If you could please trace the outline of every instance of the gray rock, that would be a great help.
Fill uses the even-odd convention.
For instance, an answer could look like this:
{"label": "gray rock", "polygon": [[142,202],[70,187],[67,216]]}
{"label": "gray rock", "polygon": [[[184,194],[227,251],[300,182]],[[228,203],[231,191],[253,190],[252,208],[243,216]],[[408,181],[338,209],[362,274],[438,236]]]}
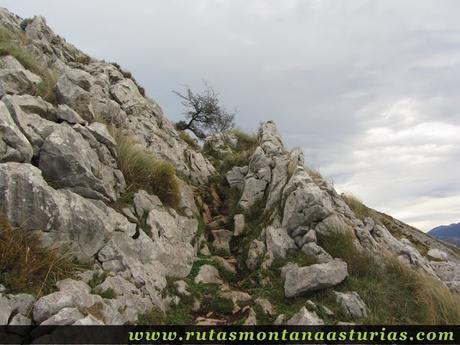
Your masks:
{"label": "gray rock", "polygon": [[366,305],[357,292],[353,292],[345,293],[338,292],[334,292],[336,300],[342,307],[345,313],[351,317],[356,319],[363,318],[367,317],[368,313],[368,310]]}
{"label": "gray rock", "polygon": [[40,149],[46,137],[52,133],[53,131],[61,126],[55,122],[57,118],[55,110],[53,106],[39,98],[28,95],[15,96],[6,95],[2,99],[9,111],[12,118],[17,125],[20,131],[24,134],[28,141],[32,146],[34,155],[38,155]]}
{"label": "gray rock", "polygon": [[248,250],[246,262],[246,266],[247,266],[249,270],[254,271],[262,261],[264,257],[266,250],[265,244],[261,241],[260,241],[256,239],[252,241]]}
{"label": "gray rock", "polygon": [[97,154],[80,134],[69,127],[65,126],[61,126],[52,132],[46,139],[40,151],[40,155],[39,166],[43,173],[44,178],[52,185],[57,188],[68,188],[83,196],[91,198],[115,200],[123,189],[124,185],[124,181],[119,181],[119,174],[116,174],[114,169],[101,163],[98,158]]}
{"label": "gray rock", "polygon": [[257,298],[255,301],[255,303],[259,305],[262,309],[263,312],[268,315],[273,316],[275,315],[275,310],[273,306],[267,299],[261,298]]}
{"label": "gray rock", "polygon": [[44,321],[50,318],[61,310],[65,308],[71,307],[75,307],[75,303],[72,295],[64,292],[59,291],[42,297],[34,304],[33,311],[33,317],[34,321],[40,324]]}
{"label": "gray rock", "polygon": [[244,181],[245,177],[248,172],[248,166],[243,166],[245,167],[234,167],[229,171],[225,174],[226,179],[231,188],[237,188],[238,190],[242,190],[244,186]]}
{"label": "gray rock", "polygon": [[11,326],[30,326],[32,322],[31,319],[23,315],[18,313],[19,314],[14,315],[9,324]]}
{"label": "gray rock", "polygon": [[221,280],[218,270],[213,266],[209,265],[206,264],[201,266],[197,275],[194,280],[194,282],[198,284],[201,283],[207,284],[211,283],[218,284],[223,284],[222,278]]}
{"label": "gray rock", "polygon": [[36,92],[37,86],[42,80],[39,76],[25,69],[21,68],[22,69],[0,69],[0,97],[6,94],[33,94]]}
{"label": "gray rock", "polygon": [[284,214],[282,224],[290,233],[300,226],[310,226],[323,220],[333,213],[333,207],[329,195],[315,184],[304,169],[298,168],[293,175],[284,189],[283,195],[284,205]]}
{"label": "gray rock", "polygon": [[236,214],[233,219],[234,223],[234,229],[233,234],[234,236],[238,236],[242,235],[245,227],[245,218],[243,214]]}
{"label": "gray rock", "polygon": [[56,112],[57,116],[57,120],[64,121],[70,124],[79,124],[84,125],[88,122],[81,118],[78,113],[68,106],[64,104],[59,104]]}
{"label": "gray rock", "polygon": [[56,92],[59,102],[69,105],[72,108],[85,120],[90,122],[94,122],[95,116],[94,111],[91,102],[91,97],[90,93],[74,83],[68,75],[64,74],[58,78],[56,86]]}
{"label": "gray rock", "polygon": [[212,243],[213,248],[218,251],[222,251],[226,253],[230,253],[230,242],[233,236],[233,234],[231,231],[223,229],[218,229],[220,230],[212,230],[212,233],[214,240]]}
{"label": "gray rock", "polygon": [[427,255],[432,258],[437,260],[444,261],[448,261],[448,257],[449,258],[447,253],[439,249],[433,248],[432,248],[428,251]]}
{"label": "gray rock", "polygon": [[304,307],[302,307],[295,315],[286,322],[287,325],[300,325],[304,326],[309,325],[323,325],[324,321],[320,318],[318,316],[315,311],[311,312],[309,311]]}
{"label": "gray rock", "polygon": [[30,162],[33,154],[33,150],[31,145],[23,134],[18,128],[12,118],[5,104],[0,101],[0,162],[14,161],[15,162]]}
{"label": "gray rock", "polygon": [[7,325],[12,311],[11,307],[7,298],[3,297],[0,296],[0,325]]}
{"label": "gray rock", "polygon": [[329,254],[321,247],[315,243],[311,242],[304,245],[303,244],[302,250],[306,255],[310,256],[315,257],[318,263],[326,263],[332,260],[333,260],[332,256]]}
{"label": "gray rock", "polygon": [[149,212],[146,222],[151,229],[153,242],[152,254],[153,260],[160,262],[165,267],[167,275],[182,278],[187,276],[191,270],[195,256],[194,248],[191,244],[198,228],[198,220],[178,215],[173,209],[155,208]]}
{"label": "gray rock", "polygon": [[21,293],[22,294],[12,295],[8,295],[9,303],[12,310],[12,311],[17,312],[24,315],[28,315],[32,309],[33,305],[35,301],[35,297],[34,296],[29,294]]}
{"label": "gray rock", "polygon": [[24,230],[39,230],[43,236],[44,243],[54,244],[59,243],[68,244],[72,253],[83,262],[88,262],[104,245],[113,232],[120,236],[129,237],[135,235],[136,225],[127,221],[127,219],[102,203],[94,203],[74,193],[63,190],[57,191],[47,185],[41,175],[41,171],[29,164],[6,163],[0,165],[0,193],[3,197],[0,210],[13,224],[20,224]]}
{"label": "gray rock", "polygon": [[188,290],[188,285],[185,281],[181,280],[179,280],[174,283],[177,293],[182,296],[189,296],[191,295],[189,291]]}
{"label": "gray rock", "polygon": [[243,325],[246,326],[253,326],[257,325],[257,316],[253,308],[249,307],[247,308],[249,311],[248,316],[244,322]]}
{"label": "gray rock", "polygon": [[144,214],[147,214],[154,209],[163,205],[159,198],[155,195],[151,195],[144,190],[140,190],[136,192],[133,198],[133,201],[136,213],[139,218],[142,218]]}
{"label": "gray rock", "polygon": [[194,197],[194,189],[183,181],[179,180],[179,209],[183,211],[184,214],[188,217],[192,217],[200,213],[196,205]]}
{"label": "gray rock", "polygon": [[80,311],[76,308],[68,308],[68,307],[60,310],[59,312],[48,319],[42,322],[40,325],[44,326],[49,325],[60,325],[58,326],[70,325],[74,324],[77,320],[84,318],[84,315],[80,313]]}
{"label": "gray rock", "polygon": [[87,316],[73,323],[74,326],[97,326],[104,325],[104,322],[91,315],[87,315]]}
{"label": "gray rock", "polygon": [[292,249],[298,249],[294,241],[288,234],[285,228],[279,227],[269,226],[266,230],[266,238],[267,250],[270,251],[275,258],[282,258],[286,257],[288,251]]}
{"label": "gray rock", "polygon": [[286,297],[297,297],[307,292],[325,289],[337,285],[346,279],[348,275],[347,264],[343,261],[339,259],[335,259],[327,263],[311,265],[311,266],[302,267],[291,269],[286,272],[286,277],[284,286]]}

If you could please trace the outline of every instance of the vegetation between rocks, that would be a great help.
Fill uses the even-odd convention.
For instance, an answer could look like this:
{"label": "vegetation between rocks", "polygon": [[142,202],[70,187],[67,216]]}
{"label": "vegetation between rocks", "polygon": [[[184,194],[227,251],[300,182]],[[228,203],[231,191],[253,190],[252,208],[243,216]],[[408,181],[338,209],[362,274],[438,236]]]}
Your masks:
{"label": "vegetation between rocks", "polygon": [[126,193],[128,197],[133,194],[139,189],[143,189],[150,193],[158,196],[162,202],[176,209],[179,202],[179,184],[176,177],[175,169],[171,163],[158,159],[151,153],[139,146],[132,138],[121,131],[112,129],[112,133],[116,141],[118,167],[122,172],[125,178],[127,184]]}
{"label": "vegetation between rocks", "polygon": [[24,68],[41,77],[42,81],[37,86],[36,95],[53,104],[56,104],[57,102],[54,90],[57,80],[55,73],[51,69],[39,62],[39,60],[27,49],[28,39],[24,34],[19,33],[15,33],[3,27],[0,27],[0,56],[4,56],[11,55],[22,64]]}
{"label": "vegetation between rocks", "polygon": [[365,323],[376,324],[458,324],[460,320],[460,296],[453,293],[440,282],[422,272],[415,271],[405,266],[394,258],[379,258],[366,251],[360,251],[355,247],[351,235],[340,234],[325,236],[320,236],[319,241],[321,246],[334,257],[339,257],[347,262],[350,276],[338,289],[342,291],[357,291],[370,310],[369,316]]}
{"label": "vegetation between rocks", "polygon": [[69,254],[64,254],[59,248],[53,247],[46,247],[42,245],[40,237],[36,234],[11,225],[4,217],[0,217],[0,284],[4,285],[9,293],[30,293],[36,296],[45,295],[55,290],[55,283],[60,280],[67,278],[72,277],[85,267],[78,263]]}

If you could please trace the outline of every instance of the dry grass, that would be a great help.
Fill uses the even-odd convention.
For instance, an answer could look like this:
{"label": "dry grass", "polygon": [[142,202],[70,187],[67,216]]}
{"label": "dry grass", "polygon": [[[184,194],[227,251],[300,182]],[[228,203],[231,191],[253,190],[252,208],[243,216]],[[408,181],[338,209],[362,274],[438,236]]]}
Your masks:
{"label": "dry grass", "polygon": [[322,180],[323,178],[323,177],[319,171],[318,169],[310,168],[308,166],[307,171],[307,172],[312,179],[317,180]]}
{"label": "dry grass", "polygon": [[179,185],[175,173],[175,168],[169,163],[158,159],[152,154],[141,147],[130,137],[118,130],[111,130],[117,143],[117,156],[118,166],[125,178],[127,185],[127,193],[133,193],[140,189],[143,189],[150,193],[157,195],[161,201],[172,207],[177,207],[179,200]]}
{"label": "dry grass", "polygon": [[31,293],[37,296],[47,294],[55,289],[55,283],[60,280],[72,276],[84,267],[79,264],[68,255],[63,254],[58,248],[47,248],[42,245],[39,236],[25,231],[20,228],[12,226],[4,217],[0,217],[0,283],[4,285],[10,293],[22,293],[26,292]]}
{"label": "dry grass", "polygon": [[368,324],[460,324],[460,296],[453,293],[440,282],[422,272],[415,271],[404,265],[396,259],[378,257],[367,251],[359,252],[353,244],[353,239],[351,235],[335,234],[325,237],[319,237],[319,244],[332,255],[343,259],[348,264],[349,278],[339,289],[343,291],[357,291],[364,300],[370,311],[368,319],[363,321]]}
{"label": "dry grass", "polygon": [[44,66],[39,62],[37,58],[26,49],[28,43],[28,39],[25,35],[18,33],[14,33],[1,26],[0,28],[0,56],[10,55],[20,62],[24,67],[42,78],[42,82],[37,86],[36,95],[51,103],[56,104],[57,101],[54,90],[57,80],[55,73],[46,66]]}
{"label": "dry grass", "polygon": [[198,151],[201,149],[196,140],[192,138],[189,134],[183,131],[180,131],[179,133],[179,137],[188,144],[189,147],[196,151]]}
{"label": "dry grass", "polygon": [[367,217],[371,217],[372,219],[372,214],[371,209],[364,205],[361,200],[360,200],[356,197],[350,194],[342,194],[341,197],[355,214],[356,216],[362,220]]}

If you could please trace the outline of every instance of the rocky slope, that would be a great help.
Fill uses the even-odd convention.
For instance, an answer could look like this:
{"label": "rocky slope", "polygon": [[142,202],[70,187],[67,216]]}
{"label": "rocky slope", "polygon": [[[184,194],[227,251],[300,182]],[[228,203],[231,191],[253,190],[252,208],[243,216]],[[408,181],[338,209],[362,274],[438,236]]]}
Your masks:
{"label": "rocky slope", "polygon": [[[51,291],[40,289],[33,294],[16,291],[10,281],[4,279],[0,291],[0,324],[100,324],[175,323],[216,324],[242,323],[313,324],[345,322],[390,321],[371,301],[384,302],[367,285],[373,272],[380,272],[379,285],[385,290],[398,283],[390,274],[397,265],[396,273],[418,281],[433,281],[437,292],[448,295],[453,302],[458,297],[447,290],[460,291],[460,258],[454,250],[387,216],[368,209],[351,198],[338,195],[331,184],[305,167],[304,156],[300,149],[287,150],[273,122],[262,124],[256,137],[230,132],[207,138],[203,149],[188,146],[154,101],[148,98],[130,74],[118,66],[91,58],[54,34],[41,17],[23,20],[3,8],[0,12],[1,36],[0,85],[0,216],[18,231],[37,235],[44,246],[65,248],[78,262],[80,269],[54,282]],[[177,173],[179,202],[173,205],[128,180],[126,167],[120,163],[127,152],[120,150],[120,133],[132,139],[129,144],[173,165]],[[414,315],[401,315],[392,322],[427,322]],[[456,322],[443,315],[434,321]],[[460,304],[452,303],[456,315],[460,315]],[[401,290],[393,289],[391,293],[403,298]],[[420,285],[406,287],[409,295]],[[8,276],[3,265],[1,278]]]}

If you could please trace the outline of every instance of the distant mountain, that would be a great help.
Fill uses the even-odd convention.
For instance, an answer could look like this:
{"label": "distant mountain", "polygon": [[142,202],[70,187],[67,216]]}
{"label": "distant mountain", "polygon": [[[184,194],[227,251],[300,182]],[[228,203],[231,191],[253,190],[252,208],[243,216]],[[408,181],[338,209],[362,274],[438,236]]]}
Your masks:
{"label": "distant mountain", "polygon": [[433,229],[428,232],[428,234],[437,239],[445,241],[454,244],[455,246],[460,247],[460,223],[455,223],[457,224],[446,225],[440,226]]}

